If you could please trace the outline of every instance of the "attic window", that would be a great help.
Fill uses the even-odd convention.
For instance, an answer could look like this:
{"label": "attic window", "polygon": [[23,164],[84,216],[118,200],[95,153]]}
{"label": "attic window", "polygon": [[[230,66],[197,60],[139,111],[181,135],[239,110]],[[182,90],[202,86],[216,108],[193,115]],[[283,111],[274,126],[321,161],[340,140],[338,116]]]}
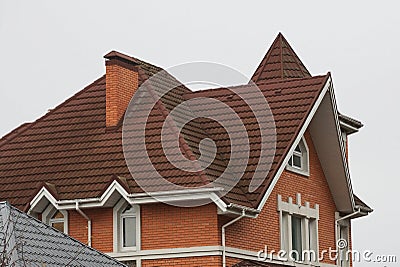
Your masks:
{"label": "attic window", "polygon": [[43,211],[42,216],[42,222],[46,223],[47,224],[61,232],[68,233],[68,215],[67,211],[63,210],[58,210],[51,205],[47,205],[49,206]]}
{"label": "attic window", "polygon": [[64,220],[65,222],[64,215],[59,211],[57,211],[51,218],[49,221],[50,226],[51,226],[56,229],[60,231],[60,232],[64,232]]}
{"label": "attic window", "polygon": [[297,145],[294,150],[288,162],[287,169],[294,172],[304,175],[308,176],[309,174],[309,154],[308,147],[304,138],[304,136]]}
{"label": "attic window", "polygon": [[113,213],[113,244],[114,242],[113,248],[114,252],[120,253],[138,250],[140,249],[140,207],[136,205],[131,205],[122,199],[114,206]]}

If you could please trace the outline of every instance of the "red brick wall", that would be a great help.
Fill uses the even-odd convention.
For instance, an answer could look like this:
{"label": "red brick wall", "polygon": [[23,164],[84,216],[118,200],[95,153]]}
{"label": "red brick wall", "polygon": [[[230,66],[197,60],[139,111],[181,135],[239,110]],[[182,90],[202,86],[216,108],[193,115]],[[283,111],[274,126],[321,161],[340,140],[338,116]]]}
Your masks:
{"label": "red brick wall", "polygon": [[[113,252],[113,212],[112,208],[99,208],[97,209],[83,209],[84,213],[92,220],[92,247],[103,252]],[[69,235],[78,240],[86,244],[87,244],[88,238],[87,220],[81,215],[75,211],[68,211],[68,220]]]}
{"label": "red brick wall", "polygon": [[159,203],[161,204],[154,204],[144,205],[141,207],[142,249],[154,249],[173,248],[203,246],[212,246],[219,245],[217,209],[215,205],[211,204],[199,207],[191,208],[184,208],[176,207]]}
{"label": "red brick wall", "polygon": [[[282,174],[260,214],[257,219],[253,219],[245,218],[232,225],[227,228],[227,246],[256,251],[263,249],[266,244],[269,250],[273,249],[277,251],[281,249],[280,244],[280,237],[279,214],[277,210],[277,195],[280,194],[283,201],[287,201],[288,197],[292,197],[295,202],[297,192],[301,194],[302,206],[306,201],[310,202],[310,206],[314,207],[315,204],[319,204],[319,214],[320,218],[318,223],[319,237],[319,246],[320,250],[327,249],[330,247],[335,248],[335,215],[336,207],[331,194],[313,144],[309,133],[307,131],[305,135],[307,144],[309,148],[310,176],[307,177],[285,170]],[[323,262],[328,263],[335,263],[326,258]],[[224,221],[224,218],[219,219]]]}
{"label": "red brick wall", "polygon": [[[319,244],[320,250],[331,248],[335,248],[335,236],[334,225],[336,208],[308,131],[305,136],[310,152],[310,177],[305,177],[285,170],[276,185],[258,218],[254,219],[245,218],[227,228],[227,246],[256,251],[263,249],[266,244],[269,249],[280,250],[280,242],[279,215],[277,211],[277,194],[282,195],[282,199],[286,202],[288,197],[296,198],[296,193],[301,193],[303,206],[305,201],[309,201],[312,208],[316,204],[320,205],[320,219],[318,223],[319,233]],[[158,203],[141,206],[141,244],[143,250],[203,246],[215,246],[221,244],[220,226],[231,218],[217,215],[217,209],[214,204],[193,208],[181,208]],[[113,252],[113,235],[112,208],[83,210],[92,220],[92,243],[93,247],[104,252]],[[143,266],[221,266],[221,257],[212,257],[198,257],[143,261]],[[81,215],[74,211],[69,211],[69,235],[85,243],[87,242],[87,222]],[[228,267],[239,260],[228,258]],[[322,262],[335,263],[326,259]]]}
{"label": "red brick wall", "polygon": [[128,105],[134,93],[138,87],[138,74],[137,70],[133,67],[127,66],[126,67],[127,63],[121,63],[117,60],[114,59],[106,62],[106,126],[116,126],[122,117],[125,112]]}
{"label": "red brick wall", "polygon": [[169,259],[147,260],[143,260],[142,263],[142,267],[197,267],[218,267],[222,266],[222,262],[221,257],[217,256],[210,256],[206,257],[202,257],[182,258]]}

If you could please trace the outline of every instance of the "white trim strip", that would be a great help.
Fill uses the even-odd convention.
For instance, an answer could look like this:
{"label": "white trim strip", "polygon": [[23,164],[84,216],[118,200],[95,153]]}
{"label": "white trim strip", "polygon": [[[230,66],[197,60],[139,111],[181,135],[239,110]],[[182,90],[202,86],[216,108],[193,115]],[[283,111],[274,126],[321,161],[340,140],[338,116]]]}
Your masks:
{"label": "white trim strip", "polygon": [[270,195],[272,192],[278,180],[283,172],[286,168],[287,163],[293,152],[296,146],[300,141],[302,137],[303,136],[322,101],[329,88],[331,87],[332,81],[331,77],[329,77],[325,84],[323,89],[318,97],[305,122],[299,133],[287,154],[283,162],[279,168],[276,174],[266,192],[264,196],[257,209],[261,211]]}
{"label": "white trim strip", "polygon": [[32,200],[30,203],[30,208],[29,212],[34,211],[37,205],[45,198],[58,210],[71,210],[75,209],[76,202],[79,202],[81,208],[90,208],[103,207],[113,194],[117,191],[129,204],[133,205],[155,203],[162,201],[170,202],[177,201],[197,200],[204,199],[211,199],[222,211],[227,212],[227,205],[214,193],[221,190],[221,188],[205,188],[189,190],[185,190],[162,192],[155,198],[145,194],[128,194],[124,188],[116,181],[113,181],[100,198],[75,199],[73,200],[56,200],[48,190],[44,187],[42,187],[36,196]]}
{"label": "white trim strip", "polygon": [[[120,261],[137,260],[135,261],[158,259],[183,258],[193,257],[212,256],[222,256],[222,246],[205,246],[201,247],[177,248],[164,249],[150,250],[145,250],[133,252],[119,253],[105,253],[108,255]],[[258,260],[258,252],[246,250],[230,247],[226,247],[226,252],[227,257],[230,257],[245,260]],[[310,264],[287,262],[274,259],[266,262],[271,263],[280,264],[290,266],[310,266]],[[337,265],[318,263],[318,266],[329,267],[333,267]]]}

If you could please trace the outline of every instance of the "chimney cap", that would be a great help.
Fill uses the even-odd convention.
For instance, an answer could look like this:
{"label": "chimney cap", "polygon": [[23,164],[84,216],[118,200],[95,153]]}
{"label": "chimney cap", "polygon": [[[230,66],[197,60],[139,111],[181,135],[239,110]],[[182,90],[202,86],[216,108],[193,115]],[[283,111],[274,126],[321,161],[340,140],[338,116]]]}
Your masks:
{"label": "chimney cap", "polygon": [[120,52],[114,50],[112,51],[111,51],[105,55],[104,56],[105,59],[110,60],[114,59],[122,61],[126,63],[135,65],[139,65],[139,64],[134,58]]}

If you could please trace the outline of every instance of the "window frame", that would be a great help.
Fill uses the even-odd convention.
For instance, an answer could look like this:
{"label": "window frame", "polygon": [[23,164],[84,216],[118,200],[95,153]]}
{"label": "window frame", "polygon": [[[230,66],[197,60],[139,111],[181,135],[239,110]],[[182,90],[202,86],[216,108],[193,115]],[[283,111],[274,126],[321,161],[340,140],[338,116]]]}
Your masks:
{"label": "window frame", "polygon": [[[338,222],[336,226],[336,244],[338,244],[339,239],[345,239],[347,243],[347,247],[343,249],[336,248],[338,249],[339,256],[337,259],[337,265],[341,267],[349,267],[351,262],[350,261],[348,254],[350,243],[350,226],[351,224],[349,219],[345,219]],[[336,221],[337,220],[341,218],[338,212],[336,212],[335,217]]]}
{"label": "window frame", "polygon": [[134,218],[135,222],[135,229],[136,227],[136,222],[137,224],[136,215],[136,211],[132,205],[129,209],[129,204],[125,209],[119,216],[119,224],[120,230],[119,228],[120,236],[120,248],[123,250],[130,250],[134,248],[136,248],[136,236],[135,239],[135,246],[125,246],[125,234],[124,236],[125,231],[124,227],[125,227],[124,223],[124,219],[130,218]]}
{"label": "window frame", "polygon": [[[140,251],[140,235],[141,237],[140,228],[140,205],[130,205],[126,200],[122,198],[113,208],[113,251],[117,253],[125,252]],[[129,247],[125,247],[123,244],[124,239],[123,226],[123,218],[128,218],[133,216],[136,220],[135,236],[136,246]],[[124,213],[129,205],[134,211],[134,213],[128,214],[124,214]]]}
{"label": "window frame", "polygon": [[[54,223],[59,223],[63,222],[64,224],[64,231],[62,231],[66,234],[68,234],[68,212],[65,210],[57,210],[53,205],[49,204],[47,208],[42,212],[42,222],[54,228],[52,225]],[[59,212],[62,214],[64,218],[55,218],[57,219],[51,218],[58,212]]]}
{"label": "window frame", "polygon": [[[286,168],[287,170],[309,177],[309,169],[310,171],[309,162],[309,149],[306,141],[304,137],[304,135],[300,140],[298,144],[294,147],[293,151],[290,156],[287,163]],[[301,167],[299,167],[293,164],[294,162],[294,156],[299,157],[300,157],[301,163]],[[297,151],[296,148],[299,147],[301,151],[301,152]]]}
{"label": "window frame", "polygon": [[[305,201],[305,206],[301,206],[301,195],[299,192],[296,197],[296,203],[293,203],[293,199],[289,197],[287,202],[282,201],[281,195],[278,195],[278,208],[280,219],[280,230],[281,250],[286,251],[286,257],[289,262],[310,263],[318,263],[319,248],[318,233],[319,207],[316,203],[315,208],[311,208],[309,203]],[[295,217],[300,219],[301,239],[301,252],[298,252],[300,259],[293,259],[292,255],[294,251],[292,241],[293,243],[292,219]],[[314,251],[314,256],[315,261],[309,260],[310,254],[307,254],[303,251],[310,251],[310,250]],[[304,255],[306,259],[301,258]]]}

